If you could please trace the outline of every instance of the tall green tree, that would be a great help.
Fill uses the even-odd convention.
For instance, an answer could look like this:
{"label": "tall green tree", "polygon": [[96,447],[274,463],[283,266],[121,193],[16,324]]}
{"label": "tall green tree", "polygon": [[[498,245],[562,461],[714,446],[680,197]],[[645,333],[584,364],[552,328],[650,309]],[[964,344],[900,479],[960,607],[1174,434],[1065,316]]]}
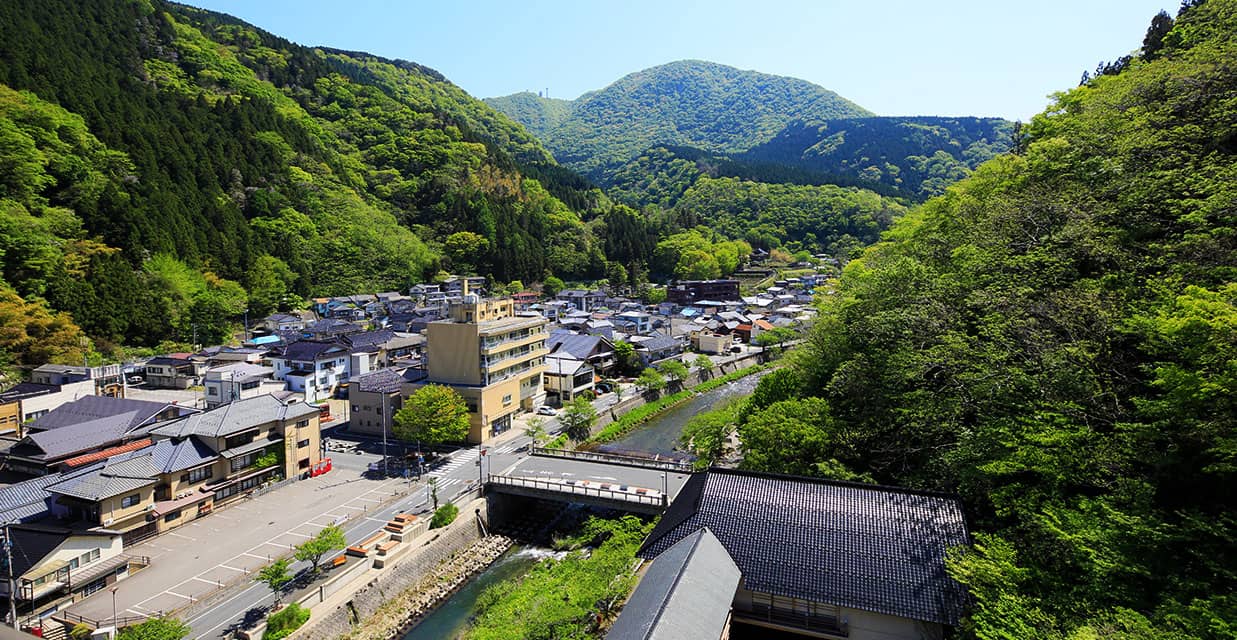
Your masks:
{"label": "tall green tree", "polygon": [[427,443],[461,442],[467,438],[469,431],[469,410],[463,398],[455,389],[441,385],[429,384],[419,388],[406,398],[401,409],[394,414],[393,431],[396,437],[406,441],[418,440]]}
{"label": "tall green tree", "polygon": [[558,418],[563,430],[572,441],[581,442],[588,439],[591,434],[591,430],[597,419],[597,413],[588,398],[584,396],[578,396],[564,406]]}
{"label": "tall green tree", "polygon": [[309,561],[311,565],[311,571],[317,572],[323,556],[333,551],[344,549],[348,545],[343,531],[338,525],[330,525],[320,530],[315,536],[296,546],[294,556],[298,561]]}
{"label": "tall green tree", "polygon": [[255,575],[254,580],[263,583],[272,591],[277,603],[280,600],[283,588],[292,581],[293,577],[289,570],[290,560],[286,558],[281,558],[265,566]]}

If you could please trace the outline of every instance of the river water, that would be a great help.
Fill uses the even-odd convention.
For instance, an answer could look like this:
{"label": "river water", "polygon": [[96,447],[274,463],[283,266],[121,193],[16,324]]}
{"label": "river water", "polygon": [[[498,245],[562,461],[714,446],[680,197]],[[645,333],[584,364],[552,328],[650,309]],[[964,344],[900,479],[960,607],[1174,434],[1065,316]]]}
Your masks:
{"label": "river water", "polygon": [[696,415],[720,407],[734,398],[750,396],[762,374],[755,374],[734,381],[694,397],[664,413],[630,432],[621,439],[599,446],[598,450],[604,452],[683,457],[683,451],[676,452],[675,446],[687,422]]}
{"label": "river water", "polygon": [[453,640],[463,637],[469,626],[474,606],[482,592],[491,585],[504,581],[518,579],[527,573],[537,562],[550,557],[562,557],[562,553],[539,547],[512,547],[486,569],[468,582],[404,636],[404,640]]}

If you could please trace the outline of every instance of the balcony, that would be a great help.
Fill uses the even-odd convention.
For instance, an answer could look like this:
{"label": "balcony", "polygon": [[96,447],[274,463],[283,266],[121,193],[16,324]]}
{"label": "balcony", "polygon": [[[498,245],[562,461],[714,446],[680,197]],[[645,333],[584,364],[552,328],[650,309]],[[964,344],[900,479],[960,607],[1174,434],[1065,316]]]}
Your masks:
{"label": "balcony", "polygon": [[849,634],[848,624],[836,615],[836,608],[801,601],[797,601],[798,606],[790,607],[771,605],[767,602],[752,602],[750,607],[736,606],[733,610],[733,618],[737,621],[767,627],[806,631],[824,637],[848,638]]}
{"label": "balcony", "polygon": [[482,368],[485,370],[492,370],[497,368],[496,365],[513,362],[538,355],[544,356],[549,353],[543,343],[535,343],[527,348],[519,348],[503,352],[496,356],[484,357],[482,361]]}
{"label": "balcony", "polygon": [[484,337],[481,341],[481,352],[484,356],[523,343],[528,343],[537,340],[544,340],[547,335],[543,328],[539,327],[534,329],[525,329],[516,331],[498,336]]}

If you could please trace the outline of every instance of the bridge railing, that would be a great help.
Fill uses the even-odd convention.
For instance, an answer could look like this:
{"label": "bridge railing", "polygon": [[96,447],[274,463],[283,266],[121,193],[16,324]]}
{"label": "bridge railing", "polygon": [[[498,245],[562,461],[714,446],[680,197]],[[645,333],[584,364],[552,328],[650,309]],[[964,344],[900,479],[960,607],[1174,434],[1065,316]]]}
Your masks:
{"label": "bridge railing", "polygon": [[530,454],[536,456],[552,457],[609,463],[687,473],[694,471],[692,463],[667,459],[655,459],[636,456],[541,447],[530,447]]}
{"label": "bridge railing", "polygon": [[543,480],[534,478],[494,475],[490,475],[487,481],[492,484],[529,488],[576,495],[594,497],[632,503],[665,506],[667,502],[666,495],[657,491],[640,488],[629,491],[604,488],[576,482]]}

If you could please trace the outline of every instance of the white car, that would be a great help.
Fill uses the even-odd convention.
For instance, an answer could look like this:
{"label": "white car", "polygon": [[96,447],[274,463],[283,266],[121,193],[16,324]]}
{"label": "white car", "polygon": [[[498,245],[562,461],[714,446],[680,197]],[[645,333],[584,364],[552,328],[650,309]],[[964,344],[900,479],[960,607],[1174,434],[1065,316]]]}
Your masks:
{"label": "white car", "polygon": [[546,416],[552,416],[556,415],[556,410],[548,405],[542,405],[537,408],[535,412],[536,414]]}

